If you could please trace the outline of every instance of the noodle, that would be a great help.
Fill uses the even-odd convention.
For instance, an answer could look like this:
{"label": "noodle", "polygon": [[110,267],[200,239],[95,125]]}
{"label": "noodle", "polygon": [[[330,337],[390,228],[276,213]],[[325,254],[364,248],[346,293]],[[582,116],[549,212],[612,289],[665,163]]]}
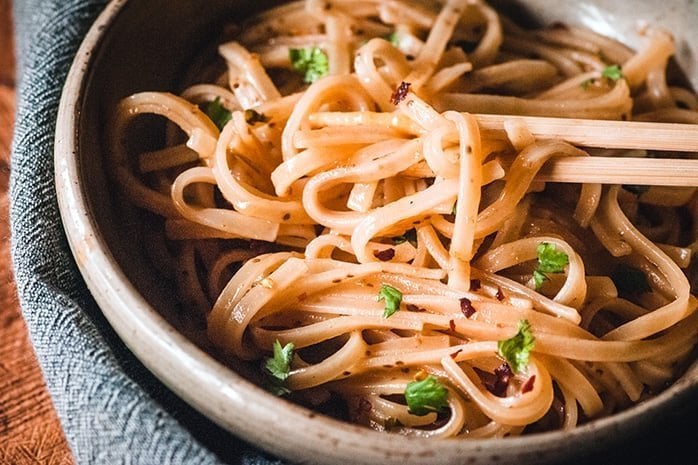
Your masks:
{"label": "noodle", "polygon": [[[130,203],[162,219],[168,244],[152,246],[156,265],[175,280],[193,328],[205,323],[207,338],[218,353],[260,365],[259,382],[274,392],[316,409],[337,401],[344,405],[344,419],[380,430],[421,437],[505,437],[551,428],[569,429],[593,418],[612,414],[657,392],[680,375],[698,340],[698,304],[686,273],[694,269],[698,240],[697,189],[543,182],[536,175],[552,157],[588,157],[600,153],[559,140],[537,140],[523,122],[507,121],[499,134],[480,128],[474,113],[608,119],[698,122],[698,97],[665,72],[675,47],[670,33],[653,26],[640,31],[647,44],[637,52],[586,29],[558,24],[542,30],[522,30],[482,1],[306,0],[262,13],[233,40],[218,46],[217,79],[197,81],[178,94],[145,91],[124,98],[115,110],[111,129],[110,175]],[[168,122],[164,145],[140,148],[131,127],[147,113]],[[147,240],[160,242],[162,235],[150,233]],[[428,393],[437,399],[418,404]]]}

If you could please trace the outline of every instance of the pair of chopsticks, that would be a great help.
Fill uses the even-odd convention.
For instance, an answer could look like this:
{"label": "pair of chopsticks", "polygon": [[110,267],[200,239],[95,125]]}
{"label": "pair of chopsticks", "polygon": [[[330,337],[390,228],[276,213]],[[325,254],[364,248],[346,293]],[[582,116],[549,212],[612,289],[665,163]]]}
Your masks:
{"label": "pair of chopsticks", "polygon": [[[612,149],[637,149],[678,152],[698,152],[698,125],[690,124],[593,120],[541,117],[479,114],[475,116],[482,131],[503,132],[505,121],[521,121],[536,139],[551,139],[564,140],[576,146]],[[550,159],[536,177],[536,180],[558,182],[655,185],[660,186],[689,186],[698,187],[698,159],[618,157],[595,157],[563,157]]]}

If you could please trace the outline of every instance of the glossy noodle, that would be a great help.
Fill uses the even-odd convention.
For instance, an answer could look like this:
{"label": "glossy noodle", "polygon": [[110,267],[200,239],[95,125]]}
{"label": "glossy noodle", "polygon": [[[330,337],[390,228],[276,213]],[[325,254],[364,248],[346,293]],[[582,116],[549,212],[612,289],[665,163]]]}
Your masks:
{"label": "glossy noodle", "polygon": [[[260,385],[302,404],[375,429],[423,437],[502,437],[576,425],[621,410],[663,389],[691,361],[698,334],[698,316],[691,286],[698,235],[696,188],[585,183],[583,171],[575,182],[544,182],[536,177],[546,164],[565,157],[668,157],[654,151],[578,147],[562,140],[535,138],[518,115],[605,120],[630,120],[696,123],[698,100],[668,63],[676,48],[670,33],[652,25],[639,29],[643,45],[636,51],[584,28],[560,24],[537,30],[523,29],[481,1],[311,0],[276,7],[234,31],[218,47],[219,61],[202,70],[180,94],[148,91],[125,97],[116,110],[112,127],[110,174],[129,202],[159,218],[147,244],[156,267],[175,279],[188,318],[205,326],[205,338],[221,356],[252,362]],[[147,113],[168,124],[163,145],[141,150],[130,127]],[[502,129],[484,129],[478,114],[507,114]]]}

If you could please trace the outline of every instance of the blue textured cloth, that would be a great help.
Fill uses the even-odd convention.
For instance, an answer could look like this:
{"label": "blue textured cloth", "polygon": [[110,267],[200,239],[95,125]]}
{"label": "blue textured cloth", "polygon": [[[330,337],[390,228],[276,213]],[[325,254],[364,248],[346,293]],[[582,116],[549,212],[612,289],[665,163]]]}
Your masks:
{"label": "blue textured cloth", "polygon": [[53,141],[57,111],[64,80],[82,38],[107,1],[100,0],[15,0],[14,8],[18,64],[18,105],[12,155],[10,196],[11,203],[12,251],[19,296],[32,341],[69,444],[78,464],[265,464],[276,463],[216,426],[180,400],[148,372],[115,335],[90,296],[72,259],[60,220],[53,180]]}

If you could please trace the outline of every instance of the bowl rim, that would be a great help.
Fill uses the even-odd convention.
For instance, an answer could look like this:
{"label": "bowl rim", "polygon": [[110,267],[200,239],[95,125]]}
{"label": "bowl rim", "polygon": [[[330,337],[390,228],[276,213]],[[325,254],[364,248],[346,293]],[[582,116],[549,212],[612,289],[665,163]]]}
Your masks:
{"label": "bowl rim", "polygon": [[[217,361],[181,334],[141,296],[118,265],[100,231],[81,183],[80,149],[81,145],[80,122],[92,71],[99,61],[98,51],[129,0],[111,0],[100,14],[84,38],[70,68],[60,100],[55,135],[54,157],[55,179],[60,215],[73,256],[90,292],[111,326],[134,354],[155,376],[190,405],[224,429],[264,450],[292,460],[307,463],[377,463],[408,465],[422,463],[471,463],[541,463],[590,453],[618,442],[617,432],[622,428],[626,434],[636,434],[668,408],[676,407],[698,393],[698,363],[693,364],[690,377],[685,375],[658,395],[612,416],[594,420],[569,431],[555,431],[502,439],[471,439],[463,440],[410,438],[394,434],[381,433],[326,417],[268,393]],[[186,379],[173,375],[184,371],[191,373]]]}

